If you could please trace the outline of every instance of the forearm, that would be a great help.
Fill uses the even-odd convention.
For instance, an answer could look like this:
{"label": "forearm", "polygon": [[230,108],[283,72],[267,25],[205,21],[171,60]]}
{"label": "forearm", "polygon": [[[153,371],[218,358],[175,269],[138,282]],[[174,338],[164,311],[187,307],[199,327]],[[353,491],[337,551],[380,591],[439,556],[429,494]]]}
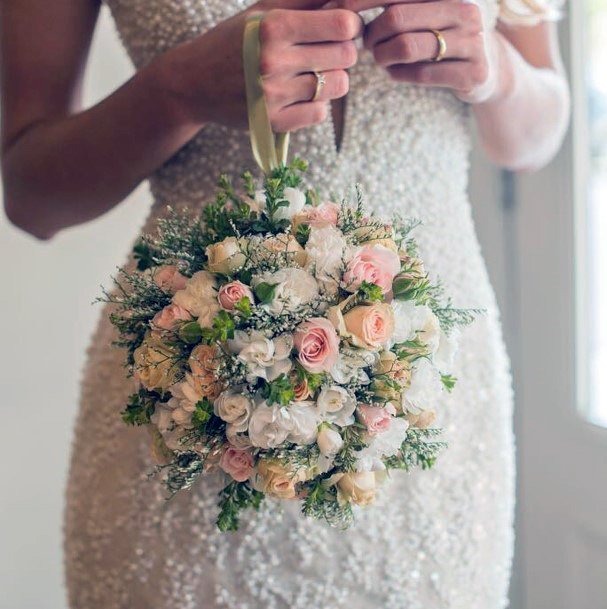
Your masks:
{"label": "forearm", "polygon": [[88,110],[69,116],[35,122],[7,144],[3,156],[3,169],[6,211],[13,222],[40,238],[48,238],[62,228],[85,222],[103,214],[122,200],[147,176],[194,136],[201,126],[183,113],[163,86],[163,70],[156,65],[149,65],[112,95]]}
{"label": "forearm", "polygon": [[495,37],[498,66],[498,81],[495,94],[487,101],[473,105],[473,111],[477,124],[481,144],[489,157],[498,165],[514,170],[531,170],[540,168],[549,162],[558,151],[568,125],[570,106],[569,92],[566,80],[559,69],[537,68],[528,63],[514,47],[497,31]]}

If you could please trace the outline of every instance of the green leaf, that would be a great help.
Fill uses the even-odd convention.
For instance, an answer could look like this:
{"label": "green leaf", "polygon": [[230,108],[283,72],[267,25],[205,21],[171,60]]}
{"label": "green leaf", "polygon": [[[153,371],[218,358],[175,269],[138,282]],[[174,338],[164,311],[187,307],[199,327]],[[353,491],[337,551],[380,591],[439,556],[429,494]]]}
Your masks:
{"label": "green leaf", "polygon": [[264,494],[253,489],[248,482],[230,482],[219,494],[219,506],[220,510],[216,524],[221,532],[236,531],[239,525],[240,512],[245,509],[250,508],[258,510],[264,498]]}
{"label": "green leaf", "polygon": [[143,271],[156,265],[153,258],[153,252],[149,245],[142,241],[139,241],[133,248],[133,252],[134,258],[137,262],[137,268],[139,271]]}
{"label": "green leaf", "polygon": [[255,295],[262,304],[267,304],[271,303],[273,299],[275,294],[276,288],[278,284],[273,284],[262,282],[255,287],[254,291]]}
{"label": "green leaf", "polygon": [[441,381],[443,385],[448,392],[452,392],[457,382],[457,378],[454,376],[446,374],[441,374]]}
{"label": "green leaf", "polygon": [[364,281],[360,287],[358,291],[361,298],[367,301],[372,302],[380,302],[384,300],[384,296],[380,286],[375,284]]}
{"label": "green leaf", "polygon": [[240,313],[243,318],[247,319],[252,315],[250,298],[245,296],[235,303],[234,309]]}
{"label": "green leaf", "polygon": [[185,323],[179,328],[178,333],[179,338],[188,344],[196,344],[201,341],[202,337],[202,329],[199,324],[195,321]]}
{"label": "green leaf", "polygon": [[294,400],[295,396],[294,388],[289,378],[285,374],[281,374],[279,377],[270,383],[266,383],[263,389],[263,394],[268,404],[271,405],[276,403],[285,406]]}
{"label": "green leaf", "polygon": [[142,389],[137,393],[130,395],[126,408],[121,413],[123,421],[127,424],[139,426],[149,424],[152,416],[155,410],[155,406],[159,396],[155,393],[148,392]]}

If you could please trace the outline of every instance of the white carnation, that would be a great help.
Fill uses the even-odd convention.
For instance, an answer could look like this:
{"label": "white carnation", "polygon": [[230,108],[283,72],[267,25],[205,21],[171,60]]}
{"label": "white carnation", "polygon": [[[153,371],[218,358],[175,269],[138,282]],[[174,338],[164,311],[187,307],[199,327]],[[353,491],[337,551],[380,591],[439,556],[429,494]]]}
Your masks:
{"label": "white carnation", "polygon": [[274,296],[271,302],[263,306],[274,315],[279,315],[285,312],[294,312],[304,305],[309,303],[318,297],[319,293],[318,283],[310,273],[298,268],[285,268],[272,273],[265,273],[254,278],[253,284],[266,283],[275,285]]}
{"label": "white carnation", "polygon": [[384,469],[383,459],[397,454],[406,438],[409,425],[405,418],[394,418],[388,430],[373,437],[367,446],[358,453],[358,458],[356,467],[357,471],[375,471]]}
{"label": "white carnation", "polygon": [[443,389],[440,373],[431,362],[424,358],[417,361],[412,373],[411,383],[409,388],[403,394],[403,410],[414,414],[418,414],[426,410],[433,409],[439,396]]}
{"label": "white carnation", "polygon": [[439,346],[433,357],[433,362],[438,369],[444,372],[449,370],[453,367],[459,344],[459,330],[453,329],[449,335],[443,332],[440,335]]}
{"label": "white carnation", "polygon": [[286,408],[276,405],[272,406],[268,406],[266,402],[262,402],[254,411],[249,422],[249,437],[252,445],[263,449],[276,448],[286,441],[292,428],[292,419],[288,414]]}
{"label": "white carnation", "polygon": [[318,433],[319,414],[317,409],[312,402],[295,402],[286,407],[287,412],[291,419],[291,427],[288,437],[288,441],[301,445],[309,445],[316,441]]}
{"label": "white carnation", "polygon": [[305,249],[307,256],[306,270],[313,272],[317,280],[326,291],[334,294],[337,290],[343,273],[347,244],[342,232],[333,226],[326,226],[319,228],[312,228]]}
{"label": "white carnation", "polygon": [[286,187],[284,190],[284,199],[288,202],[288,206],[279,207],[274,214],[274,219],[279,220],[290,220],[302,211],[306,203],[306,197],[305,193],[298,189],[290,187]]}
{"label": "white carnation", "polygon": [[378,353],[360,349],[351,349],[345,348],[340,351],[338,358],[330,373],[334,381],[342,386],[355,381],[361,384],[368,384],[370,381],[369,377],[363,368],[370,367],[374,367],[378,360]]}
{"label": "white carnation", "polygon": [[392,337],[392,344],[397,344],[418,338],[422,342],[427,345],[432,354],[438,349],[440,338],[440,324],[438,319],[431,309],[426,305],[419,306],[414,304],[413,301],[400,301],[396,300],[392,302],[392,307],[394,312],[395,328]]}
{"label": "white carnation", "polygon": [[216,282],[215,277],[207,271],[199,271],[188,280],[185,288],[176,292],[172,299],[173,303],[178,305],[185,309],[194,317],[198,318],[198,322],[201,327],[210,327],[214,318],[220,309],[217,299]]}
{"label": "white carnation", "polygon": [[350,425],[354,422],[354,414],[356,407],[356,400],[345,388],[338,386],[326,386],[322,388],[317,400],[317,405],[321,420],[333,423],[342,427]]}

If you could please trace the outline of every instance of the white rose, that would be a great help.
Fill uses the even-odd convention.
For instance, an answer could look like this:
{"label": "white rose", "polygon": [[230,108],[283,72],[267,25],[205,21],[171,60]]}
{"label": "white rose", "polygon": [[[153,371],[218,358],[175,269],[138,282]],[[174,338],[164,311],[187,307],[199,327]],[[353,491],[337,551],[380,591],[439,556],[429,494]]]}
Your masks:
{"label": "white rose", "polygon": [[267,339],[262,333],[255,331],[249,333],[242,331],[236,331],[234,339],[227,342],[231,351],[238,354],[238,359],[245,363],[248,373],[248,378],[252,380],[257,377],[263,378],[270,382],[290,371],[292,365],[289,357],[293,346],[293,338],[289,335],[281,335],[273,340]]}
{"label": "white rose", "polygon": [[293,312],[298,310],[302,306],[309,303],[318,297],[319,291],[318,284],[312,275],[302,269],[296,268],[285,268],[273,273],[265,273],[254,278],[253,285],[255,286],[261,283],[276,284],[274,295],[272,302],[264,306],[268,311],[274,315],[279,315],[285,312]]}
{"label": "white rose", "polygon": [[333,226],[326,226],[321,228],[312,228],[305,249],[307,256],[306,269],[313,274],[324,289],[330,293],[335,293],[338,289],[344,269],[346,254],[347,243],[341,231]]}
{"label": "white rose", "polygon": [[325,387],[322,388],[317,400],[317,405],[321,420],[333,423],[339,426],[344,426],[351,425],[354,421],[354,414],[356,407],[356,400],[347,390],[342,387],[336,386]]}
{"label": "white rose", "polygon": [[248,431],[250,440],[253,446],[265,449],[274,448],[278,447],[286,441],[293,426],[293,421],[286,408],[276,405],[272,406],[268,406],[266,402],[262,402],[254,411],[250,419]]}
{"label": "white rose", "polygon": [[247,397],[241,394],[229,390],[222,393],[214,402],[214,414],[230,425],[231,425],[234,432],[244,432],[248,427],[248,423],[253,406],[252,401]]}
{"label": "white rose", "polygon": [[198,323],[203,327],[210,327],[214,318],[220,309],[217,299],[217,293],[216,289],[217,285],[214,275],[206,271],[199,271],[192,276],[187,282],[185,288],[176,292],[172,299],[172,302],[184,308],[194,317],[198,318]]}
{"label": "white rose", "polygon": [[284,198],[288,203],[288,205],[277,209],[274,215],[274,219],[279,220],[290,220],[302,211],[306,203],[306,197],[305,193],[298,189],[290,187],[286,187],[284,190]]}
{"label": "white rose", "polygon": [[424,358],[417,361],[413,370],[410,385],[403,393],[402,407],[403,411],[418,414],[432,408],[435,404],[443,388],[439,371],[435,368],[431,362]]}
{"label": "white rose", "polygon": [[295,402],[286,407],[287,413],[290,417],[292,422],[288,437],[289,441],[299,445],[309,445],[316,441],[318,430],[319,416],[318,411],[312,402]]}
{"label": "white rose", "polygon": [[356,467],[357,471],[376,471],[385,469],[382,459],[388,457],[396,455],[399,451],[404,441],[406,440],[409,424],[406,419],[399,417],[393,419],[390,426],[385,432],[376,435],[371,438],[369,444],[357,454],[358,458]]}
{"label": "white rose", "polygon": [[319,449],[322,455],[326,457],[331,457],[336,455],[340,451],[343,446],[344,442],[340,434],[336,431],[326,426],[322,426],[318,434],[317,441]]}

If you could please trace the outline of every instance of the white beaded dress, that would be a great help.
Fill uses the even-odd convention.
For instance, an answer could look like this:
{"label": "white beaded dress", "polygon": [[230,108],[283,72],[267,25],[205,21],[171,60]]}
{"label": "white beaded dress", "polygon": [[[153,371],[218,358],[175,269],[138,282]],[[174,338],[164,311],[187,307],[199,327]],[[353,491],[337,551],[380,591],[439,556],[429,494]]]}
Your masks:
{"label": "white beaded dress", "polygon": [[[475,233],[467,193],[470,142],[468,108],[448,92],[395,84],[364,53],[353,70],[342,147],[336,152],[333,129],[326,124],[296,133],[290,149],[311,162],[311,180],[339,194],[359,182],[370,204],[380,213],[398,212],[424,220],[417,234],[428,268],[443,281],[458,306],[484,308],[488,312],[463,333],[455,373],[462,380],[441,405],[441,418],[450,446],[432,472],[395,473],[375,506],[359,511],[357,526],[345,532],[300,517],[296,505],[247,513],[238,534],[219,534],[215,527],[217,480],[203,479],[191,490],[167,503],[160,483],[146,478],[152,463],[146,431],[125,426],[119,415],[133,386],[125,378],[122,351],[109,348],[114,332],[104,313],[93,337],[83,377],[81,407],[75,431],[65,519],[65,564],[70,606],[75,609],[496,609],[506,607],[513,541],[514,446],[511,427],[512,395],[508,361],[503,344],[497,307]],[[211,124],[149,179],[156,203],[144,230],[150,230],[165,204],[198,206],[214,192],[216,176],[226,172],[236,175],[254,166],[247,134]],[[247,0],[107,0],[123,41],[137,68],[174,45],[199,34],[247,6]],[[499,11],[497,0],[481,0],[488,22],[494,24]]]}

